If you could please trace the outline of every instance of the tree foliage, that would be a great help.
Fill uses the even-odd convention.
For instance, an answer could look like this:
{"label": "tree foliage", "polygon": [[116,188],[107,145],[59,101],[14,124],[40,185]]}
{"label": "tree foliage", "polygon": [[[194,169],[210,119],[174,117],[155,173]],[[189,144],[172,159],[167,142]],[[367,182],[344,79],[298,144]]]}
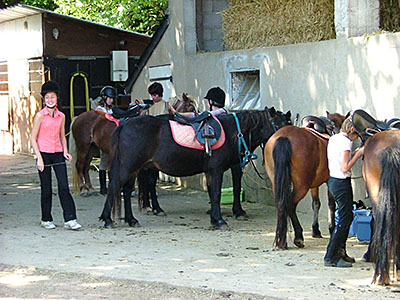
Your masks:
{"label": "tree foliage", "polygon": [[57,12],[63,14],[115,27],[134,31],[146,34],[152,35],[163,18],[168,5],[168,0],[111,0],[107,1],[101,0],[4,0],[6,6],[14,5],[18,3],[24,4]]}

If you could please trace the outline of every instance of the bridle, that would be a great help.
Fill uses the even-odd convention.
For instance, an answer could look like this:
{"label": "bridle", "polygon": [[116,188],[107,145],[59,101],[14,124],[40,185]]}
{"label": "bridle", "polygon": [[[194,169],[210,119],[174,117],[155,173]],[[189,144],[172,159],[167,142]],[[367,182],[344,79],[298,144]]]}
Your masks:
{"label": "bridle", "polygon": [[[244,136],[241,130],[238,118],[235,112],[233,114],[236,124],[238,131],[237,137],[238,139],[238,150],[239,160],[241,168],[242,170],[250,161],[253,166],[257,175],[261,178],[259,179],[265,180],[265,179],[260,173],[257,169],[255,165],[253,160],[257,159],[259,157],[258,156],[250,151],[245,141]],[[272,121],[272,117],[268,109],[266,109],[267,116],[267,120],[268,120],[272,128],[274,133],[279,129],[277,125],[275,125]],[[263,141],[260,145],[262,152],[264,152],[265,144]],[[249,136],[249,142],[251,146],[251,139],[252,135],[250,131]],[[244,156],[242,161],[242,146],[243,144],[244,152]],[[264,165],[265,161],[264,160],[264,155],[262,164]]]}

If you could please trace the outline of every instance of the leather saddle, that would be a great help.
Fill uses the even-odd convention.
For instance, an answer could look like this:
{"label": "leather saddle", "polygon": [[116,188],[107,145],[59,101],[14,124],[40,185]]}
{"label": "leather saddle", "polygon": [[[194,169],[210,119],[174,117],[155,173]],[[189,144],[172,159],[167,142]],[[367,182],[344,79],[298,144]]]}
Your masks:
{"label": "leather saddle", "polygon": [[315,130],[320,133],[324,134],[328,134],[330,137],[338,131],[329,119],[325,117],[319,117],[313,116],[309,115],[311,116],[306,116],[302,118],[301,123],[303,127],[310,128]]}
{"label": "leather saddle", "polygon": [[370,137],[379,132],[391,129],[400,129],[400,118],[393,118],[388,121],[379,121],[373,118],[373,117],[363,110],[360,109],[353,112],[352,119],[353,127],[359,135],[364,142]]}
{"label": "leather saddle", "polygon": [[175,113],[174,120],[181,124],[186,125],[192,126],[195,131],[195,137],[200,144],[205,146],[206,153],[211,155],[211,146],[217,142],[221,135],[222,129],[220,124],[214,116],[210,112],[206,111],[195,117],[187,117],[182,115],[178,113]]}
{"label": "leather saddle", "polygon": [[112,116],[117,119],[121,119],[121,121],[125,121],[130,118],[140,115],[141,111],[149,108],[151,106],[148,104],[140,104],[137,103],[129,105],[128,110],[123,110],[117,107],[116,106],[112,107]]}

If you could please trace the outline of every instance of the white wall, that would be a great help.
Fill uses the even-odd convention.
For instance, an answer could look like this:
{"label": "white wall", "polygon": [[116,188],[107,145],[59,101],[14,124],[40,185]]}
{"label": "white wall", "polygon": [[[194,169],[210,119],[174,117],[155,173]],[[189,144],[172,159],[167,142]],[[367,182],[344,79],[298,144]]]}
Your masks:
{"label": "white wall", "polygon": [[[335,40],[303,44],[235,51],[195,53],[193,44],[194,32],[194,7],[191,1],[176,0],[170,1],[171,11],[170,26],[132,90],[134,97],[148,97],[146,88],[149,83],[147,79],[147,67],[159,64],[171,64],[174,88],[177,93],[187,92],[201,99],[210,87],[219,86],[229,92],[229,70],[256,68],[260,69],[260,82],[262,105],[274,106],[283,111],[291,110],[293,116],[297,112],[302,116],[309,114],[324,115],[327,110],[344,114],[359,108],[364,109],[377,118],[382,119],[400,116],[399,96],[400,92],[400,33],[378,34],[352,38],[341,37]],[[365,194],[362,179],[354,180],[355,192],[355,199],[363,199]],[[326,191],[321,191],[323,206],[326,207]],[[355,169],[355,176],[362,175],[359,167]],[[308,211],[311,203],[303,200]]]}

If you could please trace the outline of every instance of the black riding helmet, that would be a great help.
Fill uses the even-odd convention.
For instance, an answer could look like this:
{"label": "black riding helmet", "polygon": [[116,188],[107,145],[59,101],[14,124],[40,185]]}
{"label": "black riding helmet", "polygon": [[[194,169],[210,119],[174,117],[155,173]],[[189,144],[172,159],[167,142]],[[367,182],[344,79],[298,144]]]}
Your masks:
{"label": "black riding helmet", "polygon": [[221,108],[225,106],[225,93],[221,88],[217,87],[213,87],[208,91],[206,96],[203,98],[210,100],[208,101],[212,101],[211,105],[214,105]]}
{"label": "black riding helmet", "polygon": [[117,92],[115,88],[111,86],[105,86],[101,89],[100,94],[100,96],[103,97],[117,98]]}
{"label": "black riding helmet", "polygon": [[41,90],[41,94],[44,99],[45,94],[49,92],[54,92],[58,95],[60,91],[60,88],[57,82],[50,80],[49,80],[42,85]]}

